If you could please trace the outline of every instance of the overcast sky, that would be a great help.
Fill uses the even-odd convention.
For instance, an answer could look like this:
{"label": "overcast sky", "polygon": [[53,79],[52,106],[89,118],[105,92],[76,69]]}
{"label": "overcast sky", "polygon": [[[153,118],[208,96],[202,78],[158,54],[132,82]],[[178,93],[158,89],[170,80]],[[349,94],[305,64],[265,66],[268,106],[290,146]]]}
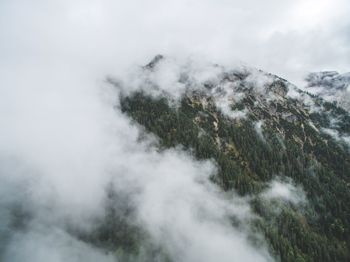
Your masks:
{"label": "overcast sky", "polygon": [[187,55],[200,54],[218,63],[233,64],[240,62],[276,73],[296,81],[307,71],[330,70],[349,71],[350,59],[350,0],[269,0],[265,1],[253,0],[179,0],[175,1],[163,0],[136,1],[102,0],[51,1],[35,0],[28,1],[12,0],[3,0],[0,4],[0,42],[1,68],[13,66],[31,67],[40,65],[53,66],[62,63],[75,64],[82,67],[102,70],[95,75],[110,73],[120,66],[124,67],[134,63],[144,63],[154,55],[160,53],[171,55]]}

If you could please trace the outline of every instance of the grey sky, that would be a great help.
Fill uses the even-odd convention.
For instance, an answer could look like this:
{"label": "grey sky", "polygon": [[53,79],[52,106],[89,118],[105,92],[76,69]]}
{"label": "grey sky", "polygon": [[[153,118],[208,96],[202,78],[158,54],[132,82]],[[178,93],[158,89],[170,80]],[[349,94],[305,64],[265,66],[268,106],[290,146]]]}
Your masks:
{"label": "grey sky", "polygon": [[132,63],[141,63],[158,53],[181,55],[198,54],[221,63],[234,64],[240,61],[296,80],[305,72],[329,69],[348,71],[350,60],[349,20],[350,2],[345,0],[288,0],[284,1],[270,0],[266,1],[250,0],[217,1],[211,0],[198,1],[190,0],[171,1],[167,0],[134,1],[90,0],[69,1],[65,0],[48,2],[40,0],[26,1],[13,0],[0,2],[0,42],[2,61],[2,66],[15,63],[29,63],[33,61],[54,64],[61,62],[80,64],[85,67],[98,67],[110,71],[119,66],[126,66]]}

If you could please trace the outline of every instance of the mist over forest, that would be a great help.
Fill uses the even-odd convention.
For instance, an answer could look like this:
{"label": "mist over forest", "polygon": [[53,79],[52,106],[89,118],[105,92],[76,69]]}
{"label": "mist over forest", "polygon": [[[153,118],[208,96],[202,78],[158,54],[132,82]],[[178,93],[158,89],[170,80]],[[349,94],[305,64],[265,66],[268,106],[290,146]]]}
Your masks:
{"label": "mist over forest", "polygon": [[75,1],[3,0],[0,6],[0,262],[149,261],[185,261],[350,261],[350,105],[350,2],[345,0],[258,1],[254,0],[215,1],[211,0],[146,1],[79,0]]}

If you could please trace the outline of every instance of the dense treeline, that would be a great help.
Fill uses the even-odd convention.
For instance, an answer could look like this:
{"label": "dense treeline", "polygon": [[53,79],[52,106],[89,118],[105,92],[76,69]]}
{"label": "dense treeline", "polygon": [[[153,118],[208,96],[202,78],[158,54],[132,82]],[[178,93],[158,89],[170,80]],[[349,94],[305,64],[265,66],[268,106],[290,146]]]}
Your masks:
{"label": "dense treeline", "polygon": [[[272,252],[276,258],[285,261],[350,261],[350,255],[350,192],[349,188],[350,160],[349,152],[329,137],[323,135],[308,124],[311,119],[320,127],[324,127],[324,116],[311,115],[310,117],[303,112],[299,112],[292,101],[276,106],[278,110],[291,112],[296,118],[292,122],[280,117],[272,117],[267,111],[255,107],[250,99],[238,106],[250,108],[248,119],[232,120],[225,116],[207,99],[209,103],[205,108],[195,94],[183,98],[179,106],[171,106],[165,97],[153,98],[137,91],[134,95],[121,98],[121,109],[139,124],[145,127],[147,131],[157,135],[160,139],[160,147],[164,149],[180,145],[199,159],[213,159],[218,163],[219,173],[212,180],[226,190],[235,189],[239,194],[252,196],[252,205],[255,211],[261,218],[254,222],[256,228],[265,234]],[[306,207],[298,207],[291,204],[284,205],[281,212],[273,212],[274,206],[270,203],[256,197],[264,188],[275,176],[292,178],[295,183],[302,186],[307,195],[308,203]],[[339,126],[342,131],[347,131],[350,121],[347,113],[341,110],[342,119],[348,122]],[[258,134],[254,125],[257,120],[264,120],[262,136]],[[325,104],[336,115],[337,106]]]}

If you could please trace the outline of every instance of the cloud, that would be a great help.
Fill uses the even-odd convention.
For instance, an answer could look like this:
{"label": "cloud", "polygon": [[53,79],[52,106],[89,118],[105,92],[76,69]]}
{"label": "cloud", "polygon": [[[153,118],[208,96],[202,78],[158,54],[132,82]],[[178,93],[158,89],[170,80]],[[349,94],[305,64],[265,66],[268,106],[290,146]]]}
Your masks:
{"label": "cloud", "polygon": [[[148,145],[138,143],[139,130],[124,116],[113,108],[118,95],[103,84],[106,75],[125,75],[129,66],[143,64],[158,53],[183,58],[193,54],[223,65],[240,65],[241,61],[298,81],[302,73],[330,67],[342,71],[349,66],[348,12],[348,1],[307,1],[306,7],[312,8],[312,13],[305,12],[305,1],[206,1],[114,1],[110,0],[46,1],[40,0],[24,1],[15,0],[0,2],[0,126],[0,185],[1,190],[0,211],[0,248],[5,260],[47,261],[112,260],[111,255],[78,239],[67,227],[89,232],[94,228],[95,219],[102,219],[105,214],[104,203],[107,184],[114,180],[115,189],[131,194],[139,225],[146,229],[155,242],[159,242],[176,261],[207,261],[233,259],[240,261],[263,261],[272,260],[265,247],[254,247],[247,239],[249,228],[237,229],[230,226],[230,216],[243,220],[250,217],[249,205],[237,196],[230,197],[208,182],[208,178],[215,170],[213,163],[195,161],[181,151],[167,151],[162,155]],[[178,90],[184,86],[172,85],[177,68],[170,68],[155,77],[163,84]],[[13,225],[14,206],[24,211],[19,216],[28,216],[28,222],[21,226]],[[206,63],[200,63],[203,68],[194,74],[199,81],[211,78],[212,68],[208,71]]]}
{"label": "cloud", "polygon": [[335,71],[325,71],[323,72],[311,73],[306,77],[307,85],[306,90],[311,93],[317,95],[323,99],[329,102],[336,102],[338,106],[340,106],[347,110],[350,110],[350,73],[340,74]]}
{"label": "cloud", "polygon": [[286,181],[284,182],[277,179],[270,182],[268,187],[265,191],[261,193],[262,198],[272,201],[272,200],[276,200],[289,202],[295,204],[301,204],[306,203],[306,197],[304,192],[302,188],[293,184],[292,181]]}
{"label": "cloud", "polygon": [[[189,57],[185,57],[181,58],[158,55],[147,66],[139,66],[131,68],[128,74],[118,76],[117,78],[109,77],[109,82],[113,84],[124,95],[129,95],[136,91],[141,91],[153,97],[165,96],[174,106],[178,106],[181,98],[186,94],[193,92],[200,94],[199,98],[203,106],[214,105],[227,117],[233,119],[243,119],[248,117],[249,110],[239,103],[248,95],[252,93],[263,99],[272,100],[280,99],[279,92],[270,86],[277,78],[260,70],[242,65],[237,65],[231,68],[221,66],[194,55]],[[209,101],[206,97],[210,97]]]}
{"label": "cloud", "polygon": [[349,148],[350,144],[350,136],[346,134],[340,134],[336,129],[328,128],[321,128],[321,131],[326,134],[332,137],[335,141],[345,143]]}
{"label": "cloud", "polygon": [[70,236],[66,232],[53,228],[46,229],[39,226],[34,230],[24,233],[15,234],[11,243],[7,249],[3,257],[4,261],[11,261],[15,262],[26,261],[48,261],[53,262],[68,261],[72,261],[76,262],[81,261],[94,261],[113,262],[115,260],[112,254],[107,254],[92,247]]}
{"label": "cloud", "polygon": [[260,120],[261,121],[257,121],[254,125],[254,128],[259,137],[262,141],[266,142],[266,140],[263,133],[263,129],[262,126],[264,125],[264,121]]}
{"label": "cloud", "polygon": [[[141,222],[154,238],[161,243],[176,261],[196,261],[200,260],[207,261],[230,261],[234,260],[257,261],[266,261],[271,259],[266,250],[253,248],[247,241],[247,228],[239,230],[231,226],[230,218],[234,217],[244,224],[253,218],[249,206],[245,200],[234,195],[230,196],[224,194],[209,181],[209,177],[215,170],[213,165],[209,162],[194,162],[184,153],[173,151],[169,151],[164,154],[151,156],[151,162],[149,156],[140,163],[134,168],[143,170],[142,189],[137,201],[139,208],[138,212]],[[147,165],[153,165],[148,169]]]}

